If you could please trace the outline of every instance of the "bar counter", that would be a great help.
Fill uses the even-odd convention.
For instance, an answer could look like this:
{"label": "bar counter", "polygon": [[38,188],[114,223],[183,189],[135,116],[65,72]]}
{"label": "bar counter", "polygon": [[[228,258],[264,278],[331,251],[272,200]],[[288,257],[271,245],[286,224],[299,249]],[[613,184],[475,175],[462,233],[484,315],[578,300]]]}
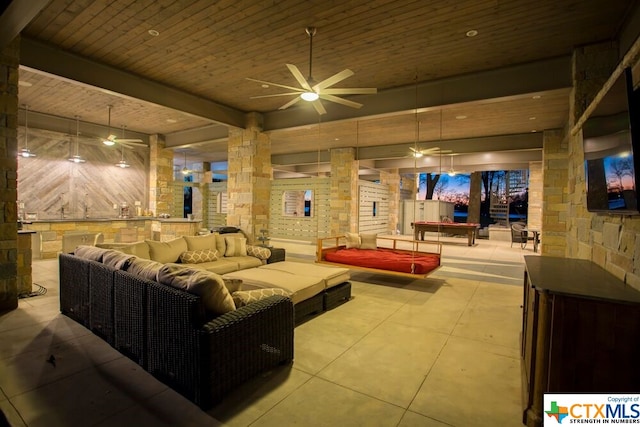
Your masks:
{"label": "bar counter", "polygon": [[23,229],[37,232],[37,243],[33,249],[34,258],[56,258],[59,252],[70,252],[79,244],[93,244],[98,241],[108,243],[119,242],[126,243],[147,240],[166,241],[184,235],[196,235],[200,231],[202,220],[197,219],[146,217],[115,218],[73,218],[45,219],[33,220],[23,223]]}

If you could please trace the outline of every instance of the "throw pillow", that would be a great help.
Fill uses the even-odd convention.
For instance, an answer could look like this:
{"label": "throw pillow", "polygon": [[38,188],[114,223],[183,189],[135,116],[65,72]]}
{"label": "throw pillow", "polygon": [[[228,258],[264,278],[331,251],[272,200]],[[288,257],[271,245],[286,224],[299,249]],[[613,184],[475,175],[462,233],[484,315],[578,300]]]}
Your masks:
{"label": "throw pillow", "polygon": [[162,242],[150,240],[146,240],[149,247],[150,256],[151,260],[163,263],[174,263],[178,261],[182,253],[188,250],[186,242],[184,238],[180,237],[173,240]]}
{"label": "throw pillow", "polygon": [[127,269],[131,261],[135,258],[133,255],[124,253],[116,250],[106,250],[103,256],[102,263],[105,265],[115,269],[123,270]]}
{"label": "throw pillow", "polygon": [[248,245],[246,246],[247,254],[247,255],[252,256],[258,258],[262,260],[266,260],[271,256],[271,252],[269,248],[258,246]]}
{"label": "throw pillow", "polygon": [[234,279],[224,278],[223,276],[223,281],[225,285],[225,286],[230,293],[233,294],[233,292],[239,291],[241,286],[244,282],[240,279]]}
{"label": "throw pillow", "polygon": [[361,243],[360,245],[360,249],[377,249],[377,234],[373,233],[375,234],[360,234]]}
{"label": "throw pillow", "polygon": [[247,254],[246,242],[246,238],[242,237],[232,237],[226,236],[224,237],[226,248],[224,256],[230,257],[231,256],[246,256]]}
{"label": "throw pillow", "polygon": [[159,271],[164,265],[164,264],[154,261],[148,259],[138,258],[134,258],[131,262],[126,270],[127,272],[137,276],[148,280],[157,281],[157,275]]}
{"label": "throw pillow", "polygon": [[360,248],[361,242],[360,235],[356,233],[345,232],[346,243],[346,247],[347,249],[352,248]]}
{"label": "throw pillow", "polygon": [[166,285],[200,296],[206,310],[216,314],[222,314],[234,310],[235,306],[232,297],[225,286],[221,276],[205,270],[200,270],[181,266],[177,264],[166,264],[158,271],[158,281]]}
{"label": "throw pillow", "polygon": [[216,236],[213,234],[206,234],[208,235],[196,236],[183,236],[187,244],[188,251],[207,250],[216,250]]}
{"label": "throw pillow", "polygon": [[237,291],[232,294],[234,302],[237,308],[241,307],[274,295],[280,295],[289,297],[290,293],[284,289],[278,288],[266,288],[262,289],[258,289],[246,291]]}
{"label": "throw pillow", "polygon": [[218,258],[218,254],[217,250],[204,249],[206,250],[196,250],[183,252],[180,256],[181,263],[186,264],[196,264],[200,263],[216,261]]}
{"label": "throw pillow", "polygon": [[107,249],[100,248],[93,246],[80,245],[76,247],[74,251],[74,255],[78,256],[78,257],[99,262],[102,262],[103,256]]}

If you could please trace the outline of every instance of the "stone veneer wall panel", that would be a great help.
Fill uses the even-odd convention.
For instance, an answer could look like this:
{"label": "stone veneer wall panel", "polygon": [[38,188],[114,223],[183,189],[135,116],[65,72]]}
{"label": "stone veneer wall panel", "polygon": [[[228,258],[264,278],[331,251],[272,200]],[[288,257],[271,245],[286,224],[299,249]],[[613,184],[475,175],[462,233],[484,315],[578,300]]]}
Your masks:
{"label": "stone veneer wall panel", "polygon": [[359,163],[355,158],[355,148],[331,149],[331,176],[330,181],[331,193],[330,199],[331,217],[330,224],[331,235],[335,236],[343,234],[346,232],[357,232],[358,228],[357,212],[358,206],[358,178]]}
{"label": "stone veneer wall panel", "polygon": [[543,132],[543,190],[542,213],[541,254],[560,257],[565,257],[566,245],[568,198],[568,144],[561,130],[557,130]]}
{"label": "stone veneer wall panel", "polygon": [[17,132],[19,61],[20,49],[20,37],[16,38],[0,51],[0,157],[2,161],[2,171],[0,175],[0,236],[0,311],[18,308],[17,292],[17,259],[18,255],[17,210]]}

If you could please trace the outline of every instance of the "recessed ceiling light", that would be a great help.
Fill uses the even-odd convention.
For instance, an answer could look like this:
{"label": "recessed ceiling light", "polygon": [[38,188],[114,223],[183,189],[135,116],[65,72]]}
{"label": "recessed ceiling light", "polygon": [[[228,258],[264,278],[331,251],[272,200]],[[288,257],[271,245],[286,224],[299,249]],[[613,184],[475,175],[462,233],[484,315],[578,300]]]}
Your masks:
{"label": "recessed ceiling light", "polygon": [[339,138],[334,138],[334,141],[338,141],[341,139]]}
{"label": "recessed ceiling light", "polygon": [[467,37],[474,37],[478,35],[478,31],[474,29],[467,31],[466,34]]}
{"label": "recessed ceiling light", "polygon": [[532,96],[532,99],[540,99],[541,97],[541,95],[536,95]]}
{"label": "recessed ceiling light", "polygon": [[264,88],[268,88],[271,87],[267,84],[262,84],[261,87]]}
{"label": "recessed ceiling light", "polygon": [[157,30],[153,29],[150,29],[149,31],[148,29],[148,34],[154,37],[160,36],[158,35],[160,34]]}
{"label": "recessed ceiling light", "polygon": [[468,117],[465,115],[458,115],[454,117],[459,120],[465,119]]}
{"label": "recessed ceiling light", "polygon": [[529,120],[536,120],[536,117],[532,116],[533,117],[529,117]]}
{"label": "recessed ceiling light", "polygon": [[532,129],[531,132],[534,133],[538,131],[536,129]]}
{"label": "recessed ceiling light", "polygon": [[165,122],[170,123],[177,123],[177,120],[175,119],[170,118],[165,120],[167,121]]}
{"label": "recessed ceiling light", "polygon": [[32,85],[33,84],[27,81],[19,80],[18,85],[24,87],[31,87]]}

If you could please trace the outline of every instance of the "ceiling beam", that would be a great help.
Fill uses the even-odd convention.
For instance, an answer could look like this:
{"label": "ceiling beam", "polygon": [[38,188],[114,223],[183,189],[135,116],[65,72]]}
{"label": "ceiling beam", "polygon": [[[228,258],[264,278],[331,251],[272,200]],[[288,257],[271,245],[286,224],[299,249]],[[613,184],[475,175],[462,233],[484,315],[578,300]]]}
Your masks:
{"label": "ceiling beam", "polygon": [[[355,120],[365,117],[380,117],[397,114],[405,114],[411,111],[467,102],[505,97],[571,87],[571,57],[565,56],[535,62],[426,82],[381,91],[374,95],[361,95],[348,98],[364,105],[359,109],[335,105],[319,118],[323,123],[342,120]],[[318,124],[318,116],[313,109],[308,108],[300,102],[301,106],[264,113],[264,130],[269,131]]]}
{"label": "ceiling beam", "polygon": [[215,102],[142,77],[74,54],[22,36],[21,41],[20,64],[29,67],[64,78],[133,98],[142,100],[209,120],[219,124],[240,128],[245,128],[245,113],[241,111]]}
{"label": "ceiling beam", "polygon": [[11,41],[15,39],[34,17],[40,13],[52,0],[30,0],[26,1],[20,0],[15,0],[10,2],[0,17],[0,49],[4,49]]}

